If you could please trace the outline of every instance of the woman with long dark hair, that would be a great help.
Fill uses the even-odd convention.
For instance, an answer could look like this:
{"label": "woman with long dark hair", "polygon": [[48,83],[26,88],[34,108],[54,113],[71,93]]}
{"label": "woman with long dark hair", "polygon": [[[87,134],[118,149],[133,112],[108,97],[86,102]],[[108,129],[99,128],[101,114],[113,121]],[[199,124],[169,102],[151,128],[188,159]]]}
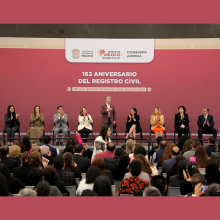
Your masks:
{"label": "woman with long dark hair", "polygon": [[137,110],[136,108],[132,108],[131,111],[130,115],[129,113],[128,115],[126,125],[126,130],[128,131],[128,135],[125,137],[127,138],[129,134],[133,134],[133,135],[135,139],[136,131],[139,130],[140,130],[140,121],[139,123],[140,118],[138,114],[137,116]]}
{"label": "woman with long dark hair", "polygon": [[24,136],[22,140],[22,141],[24,145],[24,151],[26,151],[31,152],[32,146],[31,145],[30,138],[28,136]]}
{"label": "woman with long dark hair", "polygon": [[[34,112],[31,115],[30,127],[29,128],[27,132],[27,136],[31,138],[41,138],[43,134],[44,128],[44,114],[40,112],[40,108],[37,104],[34,108]],[[35,139],[31,139],[31,142],[35,142],[39,141],[38,139],[34,140]]]}
{"label": "woman with long dark hair", "polygon": [[107,145],[107,144],[111,142],[110,136],[111,134],[110,128],[107,126],[103,126],[101,130],[100,135],[95,139],[94,144],[94,148],[92,156],[91,161],[94,159],[95,155],[101,152],[102,152],[106,151]]}
{"label": "woman with long dark hair", "polygon": [[186,108],[183,106],[179,106],[178,109],[179,113],[177,114],[175,114],[175,129],[178,133],[178,140],[182,135],[183,134],[188,135],[189,133],[189,121],[188,114],[186,114]]}
{"label": "woman with long dark hair", "polygon": [[4,117],[5,123],[5,127],[4,129],[7,133],[7,138],[12,138],[8,140],[8,146],[11,146],[14,140],[13,141],[16,132],[18,132],[20,127],[20,123],[18,117],[19,114],[17,114],[15,113],[15,109],[13,105],[9,105],[7,109],[7,115],[6,113]]}

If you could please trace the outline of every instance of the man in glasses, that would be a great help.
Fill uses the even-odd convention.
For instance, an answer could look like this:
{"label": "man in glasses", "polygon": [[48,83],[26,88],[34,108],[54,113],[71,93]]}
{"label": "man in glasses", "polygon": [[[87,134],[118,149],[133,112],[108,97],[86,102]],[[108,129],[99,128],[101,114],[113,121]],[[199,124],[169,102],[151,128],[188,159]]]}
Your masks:
{"label": "man in glasses", "polygon": [[[58,106],[57,109],[57,111],[58,113],[54,115],[54,121],[55,127],[53,129],[56,139],[56,146],[59,146],[59,144],[62,146],[63,146],[63,142],[66,135],[69,129],[68,130],[67,119],[67,114],[64,113],[62,106]],[[58,132],[61,131],[62,131],[63,135],[62,136],[61,142],[59,143],[58,138]]]}

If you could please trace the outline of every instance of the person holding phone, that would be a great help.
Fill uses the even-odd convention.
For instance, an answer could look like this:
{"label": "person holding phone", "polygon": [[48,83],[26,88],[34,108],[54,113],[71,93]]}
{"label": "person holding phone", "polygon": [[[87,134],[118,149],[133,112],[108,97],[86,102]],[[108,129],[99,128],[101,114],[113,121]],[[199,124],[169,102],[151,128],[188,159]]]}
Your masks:
{"label": "person holding phone", "polygon": [[[54,115],[54,125],[55,125],[53,129],[56,139],[56,146],[60,146],[59,145],[63,146],[64,139],[66,135],[69,130],[69,129],[67,124],[68,120],[67,114],[64,113],[63,108],[62,106],[58,106],[57,109],[57,111],[58,113]],[[59,131],[62,131],[62,138],[60,143],[59,144],[58,135]]]}
{"label": "person holding phone", "polygon": [[7,138],[12,138],[8,140],[8,146],[10,146],[12,145],[14,140],[13,139],[15,135],[16,132],[18,132],[20,127],[20,123],[18,117],[19,114],[17,114],[15,113],[15,109],[13,105],[9,105],[7,109],[7,115],[6,113],[4,117],[5,123],[5,127],[4,129],[7,133]]}
{"label": "person holding phone", "polygon": [[36,105],[34,108],[34,112],[31,115],[30,127],[29,128],[27,132],[27,136],[29,137],[31,142],[34,143],[38,141],[40,140],[38,139],[35,140],[30,138],[41,138],[43,134],[44,128],[44,114],[40,112],[40,106]]}
{"label": "person holding phone", "polygon": [[82,138],[84,143],[87,143],[87,138],[89,137],[89,133],[93,132],[92,131],[92,125],[93,121],[91,115],[87,113],[87,111],[85,107],[82,107],[80,110],[80,114],[78,118],[78,131],[81,135],[81,139]]}
{"label": "person holding phone", "polygon": [[154,113],[155,114],[151,115],[151,131],[153,131],[155,135],[155,140],[158,136],[162,136],[162,135],[164,132],[165,128],[163,127],[164,121],[164,117],[161,113],[161,111],[159,107],[156,107],[154,111]]}

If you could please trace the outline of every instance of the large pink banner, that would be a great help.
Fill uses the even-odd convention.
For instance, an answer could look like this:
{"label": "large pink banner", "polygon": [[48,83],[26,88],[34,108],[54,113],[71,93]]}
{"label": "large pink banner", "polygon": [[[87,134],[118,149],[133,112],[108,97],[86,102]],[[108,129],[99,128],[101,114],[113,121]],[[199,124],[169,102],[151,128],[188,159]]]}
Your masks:
{"label": "large pink banner", "polygon": [[[210,114],[214,116],[215,128],[220,131],[220,126],[218,122],[220,117],[219,104],[218,100],[219,96],[220,62],[219,63],[220,49],[197,49],[192,50],[188,49],[181,50],[155,50],[154,60],[150,63],[146,64],[115,64],[69,63],[65,58],[65,49],[0,49],[1,93],[0,109],[1,107],[0,128],[2,131],[4,127],[4,115],[9,104],[14,105],[20,119],[21,125],[20,132],[26,132],[28,128],[31,114],[35,105],[39,105],[45,117],[46,132],[51,132],[53,125],[53,116],[56,112],[56,107],[62,105],[68,116],[71,131],[77,128],[79,111],[81,107],[85,106],[92,117],[94,121],[93,126],[95,134],[100,132],[101,122],[100,105],[105,102],[105,96],[110,95],[116,108],[117,116],[117,129],[118,133],[124,133],[127,116],[131,108],[137,108],[143,133],[149,133],[150,115],[153,114],[155,107],[160,107],[162,113],[165,117],[166,133],[173,133],[174,129],[174,116],[178,111],[178,106],[184,105],[189,115],[191,133],[197,133],[197,121],[198,115],[202,114],[203,107],[210,107]],[[93,78],[106,79],[120,79],[117,77],[83,77],[82,72],[136,72],[137,76],[133,79],[139,79],[140,84],[78,84],[78,79],[89,79]],[[140,92],[98,92],[68,91],[67,87],[85,87],[150,87],[152,91]],[[127,79],[131,79],[131,77],[123,77],[123,80]]]}

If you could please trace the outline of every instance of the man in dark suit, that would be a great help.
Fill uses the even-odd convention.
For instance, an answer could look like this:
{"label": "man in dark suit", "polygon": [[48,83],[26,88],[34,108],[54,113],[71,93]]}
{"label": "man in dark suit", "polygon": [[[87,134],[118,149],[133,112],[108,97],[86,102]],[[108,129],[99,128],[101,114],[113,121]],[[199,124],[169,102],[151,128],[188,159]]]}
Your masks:
{"label": "man in dark suit", "polygon": [[75,144],[75,146],[73,150],[74,152],[74,162],[78,165],[76,166],[80,169],[81,173],[86,173],[88,169],[91,165],[91,162],[86,158],[82,156],[84,149],[82,145],[82,144],[77,143],[79,144]]}
{"label": "man in dark suit", "polygon": [[110,127],[111,133],[110,138],[112,141],[113,137],[113,126],[116,122],[116,114],[115,107],[112,103],[111,105],[111,98],[110,96],[106,96],[105,103],[101,105],[101,109],[100,112],[102,115],[101,121],[102,125],[103,126],[101,127],[106,126]]}
{"label": "man in dark suit", "polygon": [[[203,115],[198,116],[198,120],[197,125],[199,126],[198,133],[198,139],[202,139],[202,135],[205,132],[210,132],[208,133],[213,134],[213,136],[216,140],[217,135],[217,131],[214,127],[213,128],[214,124],[213,116],[208,114],[209,113],[209,109],[207,108],[203,108]],[[203,144],[202,140],[200,141],[202,145],[203,145]]]}
{"label": "man in dark suit", "polygon": [[114,157],[113,158],[109,158],[105,157],[104,160],[105,168],[106,170],[110,170],[110,171],[114,169],[114,165],[115,167],[118,163],[118,161],[119,157],[123,155],[124,154],[124,150],[121,148],[117,148],[114,153]]}
{"label": "man in dark suit", "polygon": [[210,138],[209,136],[208,142],[208,146],[205,147],[207,154],[210,158],[211,154],[211,153],[216,151],[215,138],[211,136]]}
{"label": "man in dark suit", "polygon": [[2,156],[0,160],[0,163],[4,163],[10,170],[10,173],[13,173],[13,168],[18,167],[19,167],[18,162],[15,160],[11,159],[7,157],[9,154],[9,147],[7,146],[2,146],[0,149],[0,150],[2,154]]}
{"label": "man in dark suit", "polygon": [[62,157],[58,156],[57,156],[53,158],[53,165],[52,165],[57,171],[58,176],[58,180],[63,181],[65,185],[65,186],[69,186],[76,185],[75,175],[74,172],[68,172],[64,170],[63,171],[64,165],[64,159]]}
{"label": "man in dark suit", "polygon": [[180,151],[178,147],[173,147],[171,151],[171,154],[172,158],[164,161],[163,163],[161,175],[166,172],[168,168],[172,166],[175,162],[176,160],[176,155],[177,157],[180,153]]}

